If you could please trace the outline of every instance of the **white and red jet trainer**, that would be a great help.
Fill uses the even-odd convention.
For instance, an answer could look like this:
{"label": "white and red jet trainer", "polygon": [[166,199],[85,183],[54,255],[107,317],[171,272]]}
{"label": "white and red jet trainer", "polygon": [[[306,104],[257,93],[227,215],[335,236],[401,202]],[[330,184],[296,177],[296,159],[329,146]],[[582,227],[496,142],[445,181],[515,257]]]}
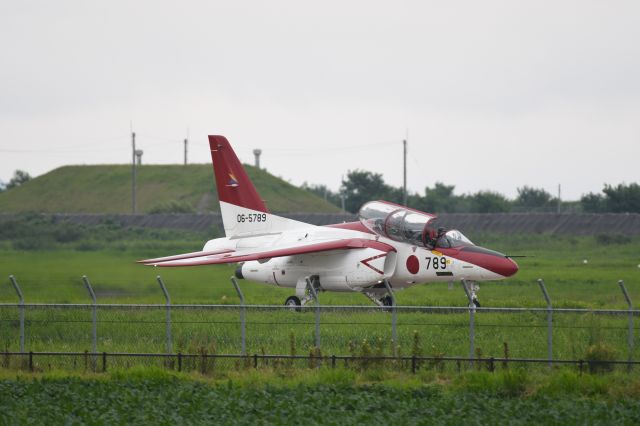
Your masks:
{"label": "white and red jet trainer", "polygon": [[169,267],[240,263],[236,271],[237,277],[277,286],[295,289],[296,295],[288,298],[284,304],[298,306],[310,300],[308,281],[318,291],[361,292],[379,305],[389,305],[391,301],[384,284],[385,278],[395,290],[423,283],[459,280],[463,279],[474,282],[504,279],[515,274],[519,268],[515,262],[503,254],[477,246],[457,230],[447,230],[434,226],[436,216],[384,201],[374,201],[364,204],[359,211],[359,221],[323,226],[317,226],[271,214],[250,180],[226,138],[222,136],[209,136],[209,140],[217,189],[226,237],[208,241],[202,251],[139,261],[146,265]]}

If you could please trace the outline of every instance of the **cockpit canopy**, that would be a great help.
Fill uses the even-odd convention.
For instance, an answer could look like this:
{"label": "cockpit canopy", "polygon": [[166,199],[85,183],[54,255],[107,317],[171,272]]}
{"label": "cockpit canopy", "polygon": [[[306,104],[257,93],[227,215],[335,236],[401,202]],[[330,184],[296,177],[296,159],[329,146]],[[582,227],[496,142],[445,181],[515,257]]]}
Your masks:
{"label": "cockpit canopy", "polygon": [[453,248],[462,246],[475,245],[459,231],[455,229],[447,231],[443,233],[438,237],[435,247],[442,248]]}
{"label": "cockpit canopy", "polygon": [[462,233],[456,230],[446,231],[442,228],[437,228],[435,224],[436,216],[383,201],[372,201],[363,205],[359,212],[359,219],[363,225],[376,234],[397,241],[429,248],[441,247],[448,248],[473,244]]}

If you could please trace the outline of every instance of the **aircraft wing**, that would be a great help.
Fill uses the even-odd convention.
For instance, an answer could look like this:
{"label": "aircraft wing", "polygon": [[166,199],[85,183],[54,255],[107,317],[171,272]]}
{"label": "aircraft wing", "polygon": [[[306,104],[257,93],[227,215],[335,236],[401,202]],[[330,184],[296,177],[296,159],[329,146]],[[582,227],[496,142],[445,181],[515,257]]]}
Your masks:
{"label": "aircraft wing", "polygon": [[351,249],[374,248],[384,252],[395,251],[395,248],[387,244],[373,240],[357,238],[324,241],[312,243],[291,245],[277,248],[265,249],[256,249],[235,251],[223,250],[215,252],[196,252],[173,256],[143,260],[138,262],[149,266],[170,267],[207,265],[233,263],[287,256],[315,253],[337,250]]}

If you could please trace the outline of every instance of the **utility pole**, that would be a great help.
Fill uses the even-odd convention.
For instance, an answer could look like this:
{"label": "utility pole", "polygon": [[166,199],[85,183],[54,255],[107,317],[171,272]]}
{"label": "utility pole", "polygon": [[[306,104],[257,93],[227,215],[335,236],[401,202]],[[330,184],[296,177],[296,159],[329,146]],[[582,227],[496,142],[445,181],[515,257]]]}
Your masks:
{"label": "utility pole", "polygon": [[339,190],[339,197],[341,201],[341,205],[342,213],[346,213],[345,205],[345,201],[346,197],[344,192],[345,190],[344,184],[345,180],[344,179],[344,175],[342,175],[341,182],[341,186]]}
{"label": "utility pole", "polygon": [[407,139],[404,139],[403,142],[403,205],[407,207]]}
{"label": "utility pole", "polygon": [[186,137],[184,140],[184,165],[187,165],[187,152],[188,140]]}
{"label": "utility pole", "polygon": [[136,159],[135,132],[132,131],[131,135],[132,139],[132,214],[136,215]]}
{"label": "utility pole", "polygon": [[558,184],[558,189],[557,206],[557,213],[560,214],[561,210],[561,184]]}

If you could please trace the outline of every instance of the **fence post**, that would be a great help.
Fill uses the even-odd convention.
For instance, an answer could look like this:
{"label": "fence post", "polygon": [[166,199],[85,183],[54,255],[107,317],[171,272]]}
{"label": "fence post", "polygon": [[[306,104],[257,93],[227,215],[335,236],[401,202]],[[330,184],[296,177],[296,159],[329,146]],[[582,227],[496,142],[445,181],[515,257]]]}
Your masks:
{"label": "fence post", "polygon": [[470,337],[470,341],[469,358],[470,366],[473,367],[474,361],[473,363],[474,354],[475,348],[474,350],[475,337],[474,320],[476,308],[471,293],[470,293],[465,279],[462,279],[461,281],[463,289],[468,299],[469,304],[468,306],[470,318],[470,332],[469,330]]}
{"label": "fence post", "polygon": [[628,306],[629,311],[628,316],[628,344],[629,350],[628,359],[629,363],[628,366],[628,370],[631,371],[633,366],[631,363],[633,360],[633,349],[634,345],[633,338],[633,330],[634,326],[633,322],[633,306],[624,283],[623,280],[619,280],[618,283],[622,291]]}
{"label": "fence post", "polygon": [[315,317],[315,345],[319,350],[320,346],[320,305],[316,291],[312,284],[311,280],[307,276],[305,279],[309,290],[316,304]]}
{"label": "fence post", "polygon": [[552,367],[553,353],[553,344],[552,340],[553,324],[553,313],[552,304],[544,283],[542,279],[537,280],[544,297],[547,304],[547,320],[548,324],[547,331],[548,337],[547,341],[548,351],[548,363],[550,368]]}
{"label": "fence post", "polygon": [[240,309],[241,331],[241,353],[243,356],[246,355],[246,331],[245,304],[245,300],[242,292],[239,286],[235,277],[231,275],[231,281],[240,300],[240,305],[241,305]]}
{"label": "fence post", "polygon": [[20,332],[20,352],[24,354],[25,347],[24,349],[25,331],[24,327],[25,317],[24,298],[20,288],[14,276],[10,274],[9,278],[18,296],[19,300],[19,310]]}
{"label": "fence post", "polygon": [[92,287],[86,275],[82,275],[82,280],[92,300],[92,350],[93,354],[92,358],[93,366],[94,370],[95,370],[97,359],[96,360],[97,348],[97,303],[96,296]]}
{"label": "fence post", "polygon": [[157,281],[161,288],[165,298],[166,304],[166,350],[167,354],[172,354],[172,347],[171,324],[171,303],[170,296],[162,279],[160,275],[157,275]]}
{"label": "fence post", "polygon": [[388,280],[385,277],[384,282],[385,286],[390,297],[392,302],[392,336],[393,356],[397,358],[397,315],[396,302],[395,295]]}

